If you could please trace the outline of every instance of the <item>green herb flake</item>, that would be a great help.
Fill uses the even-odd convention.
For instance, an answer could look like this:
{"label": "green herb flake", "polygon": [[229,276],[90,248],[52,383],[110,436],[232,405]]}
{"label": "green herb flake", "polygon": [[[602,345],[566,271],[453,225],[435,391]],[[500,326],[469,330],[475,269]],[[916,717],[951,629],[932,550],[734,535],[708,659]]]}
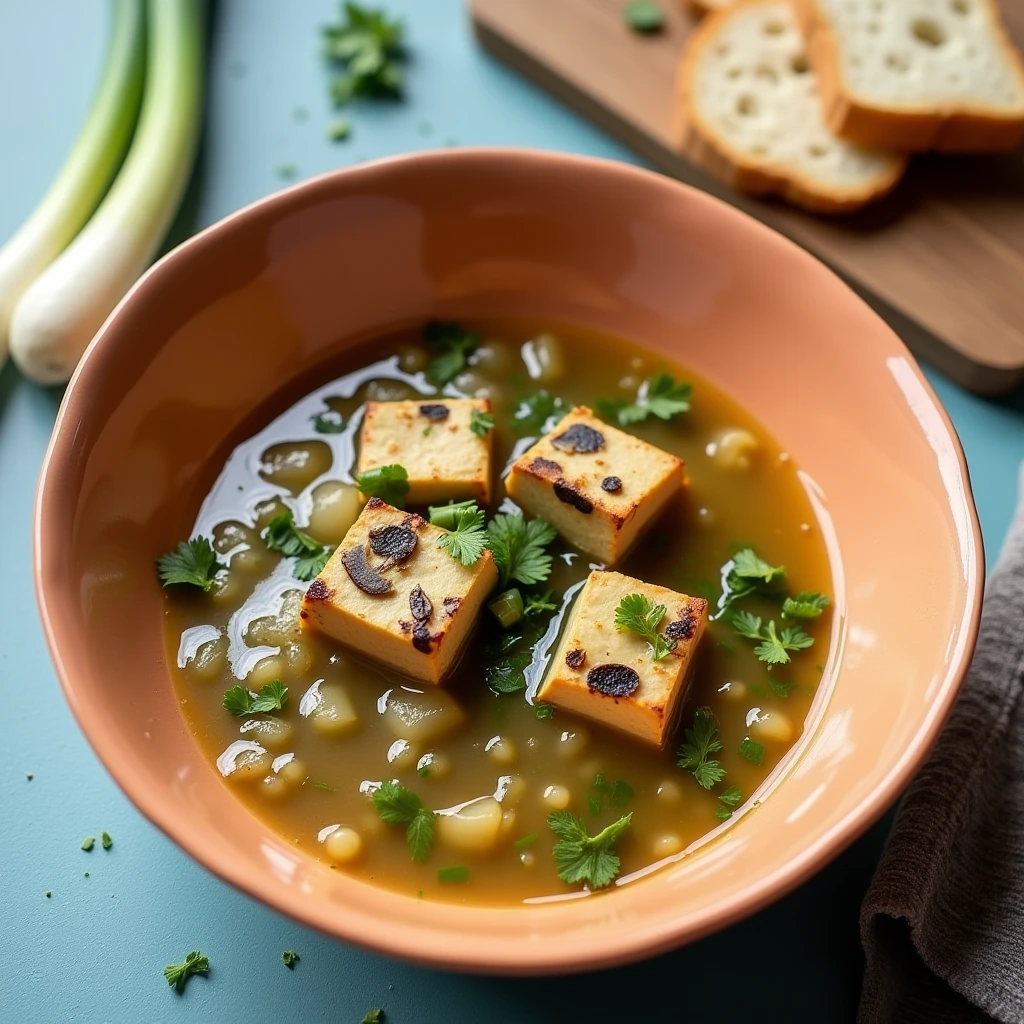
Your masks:
{"label": "green herb flake", "polygon": [[52,891],[48,889],[45,893],[45,897],[48,899],[52,897]]}
{"label": "green herb flake", "polygon": [[783,603],[782,612],[782,618],[812,620],[819,617],[830,602],[828,597],[817,592],[804,591],[799,593],[795,598],[787,597]]}
{"label": "green herb flake", "polygon": [[601,797],[597,796],[593,796],[589,798],[588,803],[590,814],[595,817],[600,815],[603,805]]}
{"label": "green herb flake", "polygon": [[665,371],[659,371],[655,376],[644,381],[641,385],[634,401],[630,403],[619,399],[599,399],[596,404],[598,412],[608,420],[621,426],[628,426],[644,421],[651,415],[666,421],[691,410],[692,384],[677,381]]}
{"label": "green herb flake", "polygon": [[774,620],[763,626],[761,618],[745,611],[741,611],[734,614],[731,619],[734,630],[741,636],[759,642],[753,651],[758,659],[770,666],[787,664],[791,661],[790,652],[806,649],[814,644],[814,639],[798,627],[784,627],[781,632],[777,631]]}
{"label": "green herb flake", "polygon": [[336,792],[335,787],[332,786],[324,782],[317,781],[310,784],[311,788],[327,792]]}
{"label": "green herb flake", "polygon": [[534,832],[524,836],[514,841],[513,846],[518,850],[524,850],[532,846],[539,840],[539,833]]}
{"label": "green herb flake", "polygon": [[101,844],[103,849],[107,850],[111,849],[113,842],[112,838],[108,832],[104,831],[101,834]]}
{"label": "green herb flake", "polygon": [[526,595],[524,609],[524,617],[533,617],[558,610],[559,605],[554,599],[554,591],[549,589],[540,594]]}
{"label": "green herb flake", "polygon": [[477,437],[485,438],[489,432],[495,427],[495,418],[489,413],[483,412],[477,408],[473,408],[470,419],[469,428]]}
{"label": "green herb flake", "polygon": [[[385,1017],[384,1011],[378,1007],[367,1010],[360,1024],[383,1024]],[[422,890],[419,894],[422,895]]]}
{"label": "green herb flake", "polygon": [[481,339],[479,332],[467,331],[458,323],[433,321],[427,324],[424,329],[424,337],[428,346],[435,354],[428,367],[427,376],[434,384],[441,387],[451,382],[468,368],[470,355],[475,351]]}
{"label": "green herb flake", "polygon": [[685,729],[685,740],[678,752],[678,766],[691,772],[700,786],[705,789],[710,789],[725,777],[725,770],[717,759],[712,759],[710,755],[722,750],[718,721],[709,707],[699,707],[696,712],[693,726]]}
{"label": "green herb flake", "polygon": [[617,808],[623,808],[633,797],[636,793],[631,786],[622,780],[615,780],[610,797],[610,802]]}
{"label": "green herb flake", "polygon": [[624,596],[615,610],[614,625],[618,631],[630,631],[636,633],[650,644],[652,660],[658,661],[669,655],[675,646],[674,642],[666,638],[658,632],[658,627],[668,611],[664,605],[653,604],[646,596],[636,593]]}
{"label": "green herb flake", "polygon": [[83,841],[80,848],[85,852],[89,852],[93,850],[95,843],[95,838],[92,836],[88,836]]}
{"label": "green herb flake", "polygon": [[186,983],[189,977],[196,974],[207,974],[210,970],[209,959],[198,951],[194,950],[188,953],[183,963],[176,965],[169,965],[164,968],[164,976],[169,986],[173,987],[179,994],[183,992]]}
{"label": "green herb flake", "polygon": [[283,179],[287,180],[291,180],[297,177],[298,173],[297,167],[293,164],[289,163],[279,165],[276,169],[276,174]]}
{"label": "green herb flake", "polygon": [[425,807],[417,795],[397,782],[386,780],[372,793],[372,802],[382,820],[389,824],[403,824],[407,825],[406,836],[412,859],[421,862],[427,859],[433,842],[435,814]]}
{"label": "green herb flake", "polygon": [[261,688],[257,695],[239,683],[224,693],[223,707],[233,715],[240,717],[250,714],[271,713],[282,710],[288,698],[288,688],[283,686],[279,680],[275,679]]}
{"label": "green herb flake", "polygon": [[791,680],[784,680],[778,679],[773,676],[769,680],[769,687],[775,695],[781,698],[788,698],[791,692],[797,687],[797,683]]}
{"label": "green herb flake", "polygon": [[[451,516],[442,515],[446,522],[451,521],[453,525],[445,528],[447,532],[437,539],[437,546],[448,552],[455,560],[466,566],[474,564],[482,557],[486,544],[485,513],[470,501],[453,507],[454,511]],[[435,507],[430,509],[432,524],[437,525],[434,521]]]}
{"label": "green herb flake", "polygon": [[554,706],[545,702],[541,702],[534,705],[534,709],[535,717],[539,720],[544,720],[551,719],[554,715]]}
{"label": "green herb flake", "polygon": [[513,579],[527,586],[545,581],[551,573],[552,556],[545,550],[557,537],[556,529],[543,519],[528,520],[520,513],[498,513],[487,526],[487,545],[492,552],[499,572],[499,587],[504,590]]}
{"label": "green herb flake", "polygon": [[325,545],[295,526],[292,511],[287,510],[271,519],[263,535],[264,541],[269,550],[280,552],[284,556],[296,559],[293,568],[293,574],[297,579],[308,582],[320,574],[334,550],[333,546]]}
{"label": "green herb flake", "polygon": [[189,585],[198,587],[208,593],[213,585],[217,572],[224,567],[217,559],[216,555],[208,539],[201,536],[178,544],[175,550],[160,557],[157,561],[158,572],[162,585],[166,587],[173,585]]}
{"label": "green herb flake", "polygon": [[314,430],[318,433],[323,434],[337,434],[343,432],[344,428],[344,419],[340,412],[332,409],[328,409],[312,417],[312,422]]}
{"label": "green herb flake", "polygon": [[742,799],[741,791],[737,786],[732,786],[722,791],[718,796],[718,806],[716,809],[716,818],[719,820],[727,820],[731,817],[733,809],[738,806]]}
{"label": "green herb flake", "polygon": [[34,774],[32,773],[26,773],[26,780],[31,782],[34,778]]}
{"label": "green herb flake", "polygon": [[738,749],[739,754],[747,760],[759,767],[762,765],[766,747],[762,744],[749,738],[744,738],[741,742]]}
{"label": "green herb flake", "polygon": [[423,428],[422,432],[422,436],[426,437],[431,435],[433,427],[429,424]]}
{"label": "green herb flake", "polygon": [[651,0],[632,0],[624,6],[622,13],[625,23],[635,32],[643,34],[653,34],[662,31],[665,19],[664,13],[659,5]]}
{"label": "green herb flake", "polygon": [[283,965],[288,968],[293,970],[295,965],[301,958],[297,953],[291,950],[286,950],[282,952],[281,957]]}
{"label": "green herb flake", "polygon": [[338,142],[346,140],[350,137],[352,131],[352,127],[350,122],[344,119],[335,119],[330,124],[328,130],[328,137],[331,141]]}
{"label": "green herb flake", "polygon": [[467,866],[452,866],[438,869],[437,874],[438,881],[443,884],[462,883],[468,882],[469,878],[469,871]]}
{"label": "green herb flake", "polygon": [[553,854],[559,878],[569,884],[584,882],[594,889],[603,888],[611,884],[620,871],[620,859],[614,848],[617,840],[630,826],[632,813],[625,815],[593,837],[589,836],[584,822],[566,810],[557,810],[549,812],[548,825],[559,838],[554,847]]}
{"label": "green herb flake", "polygon": [[403,508],[405,497],[409,491],[408,475],[406,469],[399,464],[381,466],[367,470],[359,475],[356,482],[360,492],[368,497],[377,497],[396,508]]}
{"label": "green herb flake", "polygon": [[486,685],[498,694],[516,693],[526,689],[525,669],[532,663],[532,652],[514,652],[499,657],[486,664],[484,670]]}
{"label": "green herb flake", "polygon": [[335,105],[341,107],[357,96],[379,99],[401,99],[404,81],[403,62],[406,56],[403,44],[404,25],[400,20],[392,18],[384,11],[363,6],[353,2],[346,2],[343,7],[343,17],[339,22],[325,27],[323,31],[326,57],[334,69],[330,87],[330,95]]}
{"label": "green herb flake", "polygon": [[513,426],[519,434],[530,436],[539,436],[552,430],[569,411],[569,406],[562,399],[542,390],[526,396],[520,402],[513,419]]}

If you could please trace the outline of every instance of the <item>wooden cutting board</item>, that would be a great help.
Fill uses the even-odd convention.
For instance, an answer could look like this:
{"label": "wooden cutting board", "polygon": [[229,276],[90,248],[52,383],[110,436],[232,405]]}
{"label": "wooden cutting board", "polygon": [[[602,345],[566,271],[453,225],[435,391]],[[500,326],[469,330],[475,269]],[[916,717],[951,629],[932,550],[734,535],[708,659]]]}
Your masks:
{"label": "wooden cutting board", "polygon": [[[868,296],[914,320],[927,330],[907,332],[915,351],[966,387],[981,393],[1005,392],[1024,381],[1024,152],[990,157],[917,157],[893,196],[855,215],[830,219],[814,217],[783,205],[737,195],[686,162],[676,150],[671,134],[674,82],[679,53],[697,18],[673,0],[660,0],[668,18],[664,33],[645,37],[628,30],[621,17],[622,0],[469,0],[476,34],[486,49],[603,126],[661,171],[714,193],[775,227],[818,255]],[[1004,0],[1004,15],[1019,45],[1024,45],[1024,0]]]}

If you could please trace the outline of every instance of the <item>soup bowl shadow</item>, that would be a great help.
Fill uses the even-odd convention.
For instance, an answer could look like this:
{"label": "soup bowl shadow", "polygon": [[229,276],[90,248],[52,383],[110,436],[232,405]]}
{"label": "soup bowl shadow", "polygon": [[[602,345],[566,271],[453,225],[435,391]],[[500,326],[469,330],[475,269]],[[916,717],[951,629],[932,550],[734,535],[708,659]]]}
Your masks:
{"label": "soup bowl shadow", "polygon": [[[171,251],[140,280],[98,333],[67,391],[41,474],[34,533],[37,596],[48,642],[66,698],[98,756],[141,811],[209,870],[284,913],[338,938],[421,963],[462,970],[532,974],[593,969],[665,951],[750,914],[807,878],[872,823],[904,788],[939,732],[965,674],[977,634],[983,575],[980,534],[964,458],[951,424],[909,353],[887,325],[827,268],[781,236],[703,193],[629,166],[571,156],[508,150],[456,150],[389,159],[313,179],[251,205]],[[308,379],[349,344],[415,321],[483,316],[550,318],[625,336],[699,371],[746,406],[796,459],[829,549],[836,601],[829,659],[801,739],[757,794],[759,803],[701,845],[608,892],[542,904],[496,907],[422,901],[355,880],[298,850],[249,813],[203,759],[175,702],[162,636],[163,608],[153,559],[186,533],[228,443],[253,426],[258,407],[287,380]]]}

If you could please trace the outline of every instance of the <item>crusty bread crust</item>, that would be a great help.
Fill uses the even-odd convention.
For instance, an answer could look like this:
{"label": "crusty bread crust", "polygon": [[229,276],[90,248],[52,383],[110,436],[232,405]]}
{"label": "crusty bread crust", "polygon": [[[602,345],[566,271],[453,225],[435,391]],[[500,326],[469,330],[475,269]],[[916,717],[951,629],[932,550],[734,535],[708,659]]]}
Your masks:
{"label": "crusty bread crust", "polygon": [[[826,14],[817,0],[793,0],[799,24],[806,42],[808,58],[818,77],[825,121],[834,134],[866,147],[910,152],[930,150],[964,153],[1012,151],[1024,138],[1024,113],[1002,112],[966,103],[953,104],[946,107],[925,107],[915,110],[895,106],[886,108],[858,99],[843,79],[839,63],[839,41]],[[1024,63],[1006,30],[994,0],[978,0],[988,8],[999,41],[1024,88]]]}
{"label": "crusty bread crust", "polygon": [[682,0],[682,4],[684,9],[702,16],[715,11],[721,10],[731,5],[734,0]]}
{"label": "crusty bread crust", "polygon": [[888,194],[901,178],[906,165],[906,161],[895,161],[891,171],[875,180],[868,188],[861,190],[834,190],[796,172],[783,173],[766,162],[756,160],[737,150],[701,118],[695,105],[693,80],[697,62],[703,48],[712,42],[722,22],[740,7],[758,6],[768,0],[742,0],[735,5],[707,14],[687,41],[678,69],[676,101],[674,107],[674,135],[684,155],[691,161],[725,182],[737,191],[755,195],[778,195],[797,207],[819,214],[840,214],[852,212]]}

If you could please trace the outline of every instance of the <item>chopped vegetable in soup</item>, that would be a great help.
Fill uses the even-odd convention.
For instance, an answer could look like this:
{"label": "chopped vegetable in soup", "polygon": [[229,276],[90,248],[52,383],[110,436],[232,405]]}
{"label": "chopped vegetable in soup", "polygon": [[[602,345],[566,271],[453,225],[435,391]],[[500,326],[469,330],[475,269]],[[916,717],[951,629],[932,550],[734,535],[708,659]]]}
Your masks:
{"label": "chopped vegetable in soup", "polygon": [[211,765],[255,814],[329,867],[409,895],[466,903],[503,904],[604,890],[679,855],[757,804],[757,790],[799,737],[828,655],[831,582],[824,542],[796,466],[759,424],[711,384],[633,345],[583,329],[495,321],[428,324],[347,352],[344,374],[296,402],[232,452],[199,512],[190,539],[171,538],[156,568],[167,594],[166,629],[181,707]]}

